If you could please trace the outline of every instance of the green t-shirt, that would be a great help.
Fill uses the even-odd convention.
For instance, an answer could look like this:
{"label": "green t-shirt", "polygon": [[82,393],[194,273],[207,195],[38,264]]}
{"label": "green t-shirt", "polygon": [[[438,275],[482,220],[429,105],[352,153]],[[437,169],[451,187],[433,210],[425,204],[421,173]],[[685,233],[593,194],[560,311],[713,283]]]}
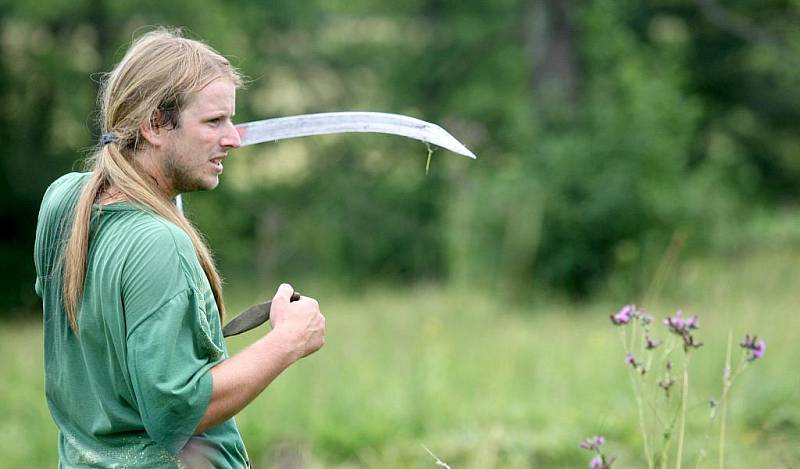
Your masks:
{"label": "green t-shirt", "polygon": [[70,173],[57,180],[47,190],[40,209],[35,245],[36,291],[43,300],[45,355],[45,386],[48,405],[59,432],[60,467],[193,467],[238,468],[247,466],[247,453],[233,418],[199,435],[192,435],[207,408],[212,392],[212,367],[228,356],[222,335],[217,306],[190,239],[179,227],[128,202],[96,207],[91,227],[85,286],[78,316],[79,337],[71,331],[61,299],[61,257],[66,233],[77,198],[89,174]]}

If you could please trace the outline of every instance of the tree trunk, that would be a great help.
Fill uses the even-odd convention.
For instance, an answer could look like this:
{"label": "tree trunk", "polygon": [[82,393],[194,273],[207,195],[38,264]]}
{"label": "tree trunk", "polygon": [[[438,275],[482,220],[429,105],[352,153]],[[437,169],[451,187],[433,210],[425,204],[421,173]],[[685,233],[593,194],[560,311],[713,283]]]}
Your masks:
{"label": "tree trunk", "polygon": [[579,110],[581,102],[580,92],[582,79],[577,48],[578,34],[574,19],[575,7],[575,0],[531,0],[525,34],[526,45],[532,60],[532,90],[535,106],[545,125],[554,124],[571,117]]}

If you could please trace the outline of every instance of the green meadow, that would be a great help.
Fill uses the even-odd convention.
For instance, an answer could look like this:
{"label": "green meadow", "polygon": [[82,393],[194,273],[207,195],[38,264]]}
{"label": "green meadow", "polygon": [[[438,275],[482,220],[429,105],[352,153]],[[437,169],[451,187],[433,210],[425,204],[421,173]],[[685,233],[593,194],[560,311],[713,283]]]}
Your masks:
{"label": "green meadow", "polygon": [[[0,4],[0,219],[0,468],[57,468],[57,432],[44,401],[42,332],[32,259],[39,208],[47,186],[100,149],[117,148],[148,176],[178,176],[166,162],[157,175],[139,161],[152,147],[142,138],[127,146],[133,122],[148,123],[151,116],[126,113],[159,94],[148,89],[96,99],[119,62],[134,39],[164,25],[218,49],[246,78],[236,97],[236,124],[311,113],[373,111],[407,115],[439,125],[478,156],[475,161],[398,136],[358,133],[266,142],[231,151],[216,190],[186,194],[181,204],[206,239],[227,282],[226,299],[230,315],[269,298],[282,280],[318,299],[327,318],[327,346],[286,371],[236,418],[256,468],[587,468],[593,455],[579,446],[588,437],[602,435],[614,469],[649,468],[644,447],[658,449],[665,437],[652,425],[643,439],[639,419],[671,421],[667,462],[654,468],[800,468],[800,81],[800,0],[599,0],[235,1],[204,0],[142,1],[7,0]],[[694,337],[705,345],[692,351],[682,458],[678,459],[679,421],[638,402],[631,387],[641,379],[654,385],[665,367],[654,365],[643,379],[627,364],[624,342],[608,317],[632,302],[654,316],[654,339],[678,341],[661,322],[680,309],[701,319]],[[725,464],[718,461],[720,399],[729,335],[737,360],[745,333],[767,340],[766,354],[737,379],[728,400]],[[178,66],[164,84],[173,89],[149,110],[187,109],[203,91],[176,87],[183,70]],[[123,90],[169,69],[148,58],[141,73],[123,73],[108,89]],[[683,368],[676,360],[669,404],[678,409]],[[269,330],[265,326],[228,342],[232,354]],[[177,132],[189,142],[168,156],[182,160],[197,134]]]}
{"label": "green meadow", "polygon": [[[606,437],[605,453],[617,457],[614,468],[645,467],[636,406],[619,336],[607,317],[622,305],[621,301],[597,299],[580,305],[556,301],[512,302],[481,288],[459,291],[421,285],[412,289],[371,288],[361,292],[328,290],[317,293],[328,320],[327,346],[290,369],[237,418],[255,467],[342,468],[370,467],[433,468],[438,463],[427,450],[454,468],[587,467],[591,454],[578,447],[583,438],[600,433]],[[800,344],[796,338],[800,325],[800,252],[783,249],[678,264],[656,299],[644,307],[659,320],[654,330],[667,336],[659,321],[679,308],[701,317],[697,337],[706,344],[692,358],[683,467],[717,467],[718,427],[709,428],[709,400],[719,396],[728,331],[732,330],[737,343],[745,333],[756,333],[768,341],[767,353],[736,380],[729,400],[726,467],[798,467],[800,463]],[[2,386],[0,390],[0,451],[3,467],[55,467],[57,463],[56,430],[47,411],[43,391],[41,323],[3,321],[0,336]],[[261,298],[236,290],[230,297],[230,310],[236,311]],[[232,352],[245,346],[257,331],[229,341]]]}

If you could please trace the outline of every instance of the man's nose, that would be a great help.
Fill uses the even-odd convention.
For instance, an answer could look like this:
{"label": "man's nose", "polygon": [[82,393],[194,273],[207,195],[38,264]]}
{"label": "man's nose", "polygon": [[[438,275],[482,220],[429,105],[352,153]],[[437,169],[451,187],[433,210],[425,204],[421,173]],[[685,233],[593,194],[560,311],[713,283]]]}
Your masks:
{"label": "man's nose", "polygon": [[226,125],[225,132],[220,142],[221,146],[231,148],[237,148],[241,146],[241,137],[239,132],[233,123],[229,121]]}

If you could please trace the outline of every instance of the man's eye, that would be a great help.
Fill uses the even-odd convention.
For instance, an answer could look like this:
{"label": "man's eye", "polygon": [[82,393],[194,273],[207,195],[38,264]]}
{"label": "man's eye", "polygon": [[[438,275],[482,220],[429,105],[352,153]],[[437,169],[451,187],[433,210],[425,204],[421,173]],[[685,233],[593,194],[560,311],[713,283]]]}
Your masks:
{"label": "man's eye", "polygon": [[208,122],[212,124],[217,125],[221,123],[222,122],[222,118],[220,117],[215,117],[217,118],[210,119]]}

